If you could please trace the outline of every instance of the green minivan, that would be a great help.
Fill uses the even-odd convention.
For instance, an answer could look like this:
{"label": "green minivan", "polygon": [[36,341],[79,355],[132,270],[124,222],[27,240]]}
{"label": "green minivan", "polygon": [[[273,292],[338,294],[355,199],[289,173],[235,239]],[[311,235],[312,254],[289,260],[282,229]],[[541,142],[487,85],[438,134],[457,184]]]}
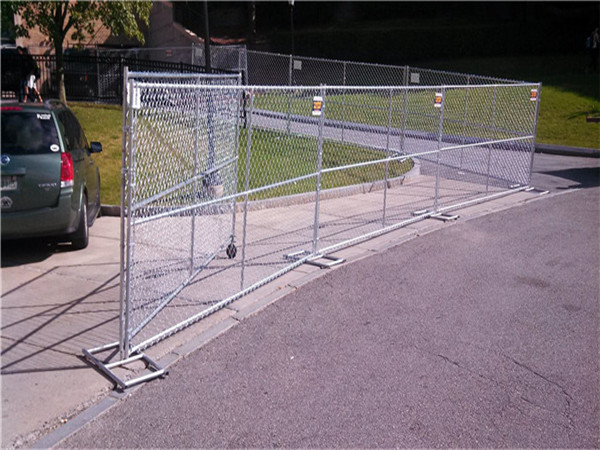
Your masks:
{"label": "green minivan", "polygon": [[73,250],[87,247],[89,239],[89,230],[100,210],[100,180],[99,171],[91,156],[102,151],[102,145],[96,141],[89,144],[77,119],[68,107],[55,99],[41,103],[1,102],[1,114],[0,168],[1,172],[0,215],[2,240],[36,237],[50,237],[71,242]]}

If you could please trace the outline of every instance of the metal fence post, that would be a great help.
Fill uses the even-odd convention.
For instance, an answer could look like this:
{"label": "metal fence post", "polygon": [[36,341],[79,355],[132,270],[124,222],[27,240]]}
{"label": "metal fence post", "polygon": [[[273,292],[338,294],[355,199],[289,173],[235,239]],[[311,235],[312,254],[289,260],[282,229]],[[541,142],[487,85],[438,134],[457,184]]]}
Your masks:
{"label": "metal fence post", "polygon": [[[288,93],[287,102],[287,134],[291,133],[290,132],[291,120],[291,98],[292,90],[290,89]],[[289,55],[289,61],[288,86],[292,87],[293,67],[293,55]]]}
{"label": "metal fence post", "polygon": [[402,129],[400,147],[402,154],[405,154],[405,136],[408,114],[408,88],[404,87],[403,99],[402,120]]}
{"label": "metal fence post", "polygon": [[[468,107],[468,101],[470,89],[470,80],[471,76],[467,74],[467,81],[465,91],[465,101],[464,108],[463,121],[462,134],[461,145],[465,145],[466,135],[466,127]],[[462,170],[463,159],[463,155],[464,149],[461,148],[459,166],[459,170]]]}
{"label": "metal fence post", "polygon": [[[196,99],[195,124],[194,137],[193,172],[192,195],[192,201],[194,204],[197,200],[197,187],[198,161],[199,131],[200,129],[200,100],[199,91],[197,88],[195,92]],[[194,257],[196,210],[192,210],[191,237],[190,260],[190,276],[194,271]],[[200,77],[198,77],[195,84],[200,85]]]}
{"label": "metal fence post", "polygon": [[533,168],[535,149],[535,137],[537,134],[537,130],[539,114],[539,107],[541,99],[542,83],[538,83],[537,88],[538,92],[537,93],[535,113],[535,119],[533,133],[534,138],[531,147],[531,154],[529,170],[528,179],[528,185],[531,185],[531,180]]}
{"label": "metal fence post", "polygon": [[386,221],[387,192],[388,186],[389,171],[390,151],[390,137],[391,129],[392,111],[393,89],[390,89],[389,94],[388,117],[387,125],[386,146],[385,178],[384,181],[384,192],[383,209],[382,226],[385,227]]}
{"label": "metal fence post", "polygon": [[251,147],[252,149],[252,128],[253,106],[254,92],[252,89],[250,93],[248,114],[246,148],[246,162],[245,171],[244,192],[245,190],[244,201],[243,228],[242,244],[241,277],[241,285],[240,289],[243,290],[245,286],[245,266],[246,254],[247,232],[247,217],[249,196],[248,193],[250,181]]}
{"label": "metal fence post", "polygon": [[319,227],[319,209],[321,185],[322,171],[323,147],[323,129],[325,114],[326,91],[324,86],[321,86],[320,91],[320,95],[322,99],[322,106],[321,115],[319,116],[318,133],[317,161],[316,176],[316,186],[315,209],[315,213],[313,229],[313,246],[312,253],[316,255],[318,248],[318,243],[319,235],[318,231]]}
{"label": "metal fence post", "polygon": [[[128,180],[127,165],[127,160],[126,155],[129,129],[127,125],[128,114],[127,111],[128,100],[125,95],[122,100],[122,118],[123,123],[122,136],[122,153],[121,158],[122,162],[121,173],[120,234],[120,303],[119,326],[119,347],[121,359],[125,359],[128,355],[126,355],[125,340],[126,321],[125,316],[127,312],[126,302],[125,273],[126,258],[125,253],[126,249],[125,244],[126,231],[125,230],[125,209],[127,204],[125,198],[125,187]],[[126,90],[128,75],[128,69],[126,66],[123,80],[124,90]]]}
{"label": "metal fence post", "polygon": [[[496,105],[497,85],[495,85],[493,91],[492,108],[491,125],[492,133],[491,140],[494,140],[495,134],[495,123]],[[486,195],[488,194],[489,190],[490,169],[491,159],[491,155],[492,145],[488,143],[488,154],[487,165],[486,188]]]}
{"label": "metal fence post", "polygon": [[[342,121],[341,140],[343,144],[344,142],[344,136],[346,117],[345,111],[346,105],[346,89],[344,89],[344,92],[342,96]],[[347,79],[346,81],[347,72],[346,74],[347,68],[347,63],[345,60],[343,63],[343,86],[346,87]]]}
{"label": "metal fence post", "polygon": [[132,191],[135,183],[134,174],[134,142],[135,120],[132,106],[134,95],[133,82],[128,79],[128,71],[125,67],[123,88],[125,92],[123,114],[126,129],[123,133],[123,149],[122,160],[124,172],[122,178],[121,223],[121,231],[122,235],[121,244],[121,320],[120,355],[122,360],[130,357],[130,340],[129,329],[131,306],[130,290],[131,280],[131,264],[133,259],[132,236]]}
{"label": "metal fence post", "polygon": [[[235,166],[234,170],[235,178],[235,192],[236,196],[233,201],[231,243],[233,244],[235,240],[236,223],[237,213],[237,195],[239,191],[238,175],[239,171],[239,144],[240,124],[241,118],[240,109],[242,104],[237,97],[236,106],[237,104],[235,130],[236,131],[235,138]],[[243,97],[245,91],[241,88],[242,78],[241,74],[238,74],[238,82],[239,92]]]}
{"label": "metal fence post", "polygon": [[445,86],[441,87],[442,100],[440,108],[439,122],[438,141],[437,161],[436,168],[435,190],[434,205],[434,212],[438,212],[439,204],[439,188],[440,168],[441,150],[442,146],[443,126],[444,115],[445,95]]}

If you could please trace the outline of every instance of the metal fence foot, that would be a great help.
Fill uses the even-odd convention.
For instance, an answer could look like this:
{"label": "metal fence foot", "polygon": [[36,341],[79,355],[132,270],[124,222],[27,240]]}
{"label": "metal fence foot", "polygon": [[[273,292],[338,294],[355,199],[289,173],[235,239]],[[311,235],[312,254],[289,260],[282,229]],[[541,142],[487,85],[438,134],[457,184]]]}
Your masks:
{"label": "metal fence foot", "polygon": [[539,195],[544,195],[549,193],[549,191],[533,187],[529,187],[524,190],[526,192],[532,192],[539,193]]}
{"label": "metal fence foot", "polygon": [[[115,384],[115,388],[119,388],[124,390],[138,384],[157,378],[166,376],[168,371],[160,366],[148,356],[142,353],[139,353],[129,358],[111,363],[106,363],[95,356],[95,354],[107,351],[112,349],[117,350],[119,345],[118,343],[113,343],[108,345],[87,350],[83,348],[83,353],[86,360],[89,364],[99,371],[111,381]],[[142,361],[150,372],[135,378],[128,380],[124,380],[115,374],[112,369],[118,367],[123,367],[137,361]]]}
{"label": "metal fence foot", "polygon": [[450,221],[456,220],[461,216],[456,215],[441,213],[436,213],[438,214],[433,214],[429,217],[431,218],[441,220],[445,222]]}
{"label": "metal fence foot", "polygon": [[[301,251],[285,255],[285,258],[289,260],[296,261],[301,259],[306,258],[304,263],[312,265],[319,267],[323,269],[328,268],[344,263],[345,259],[341,258],[331,255],[317,255],[307,258],[306,257],[311,254],[307,251]],[[325,260],[328,262],[322,262],[318,260]]]}

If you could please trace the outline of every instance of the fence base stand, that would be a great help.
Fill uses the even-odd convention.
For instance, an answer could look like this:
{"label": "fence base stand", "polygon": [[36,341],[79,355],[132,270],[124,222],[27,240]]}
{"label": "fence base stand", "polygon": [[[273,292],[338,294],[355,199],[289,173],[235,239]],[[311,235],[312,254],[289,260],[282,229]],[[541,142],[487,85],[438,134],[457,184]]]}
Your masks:
{"label": "fence base stand", "polygon": [[436,213],[438,214],[433,214],[429,217],[431,218],[441,220],[445,222],[449,221],[453,221],[459,219],[460,216],[456,215],[441,213]]}
{"label": "fence base stand", "polygon": [[[312,265],[319,267],[323,269],[330,268],[334,266],[345,262],[345,259],[333,256],[334,255],[316,255],[305,260],[304,263]],[[301,251],[285,255],[285,259],[296,261],[302,259],[311,253],[307,251]],[[327,262],[320,262],[321,259],[329,261]]]}
{"label": "fence base stand", "polygon": [[427,209],[422,209],[424,210],[413,211],[412,215],[415,216],[429,216],[433,213],[431,211]]}
{"label": "fence base stand", "polygon": [[529,187],[525,189],[525,192],[535,192],[540,194],[538,195],[544,195],[549,193],[549,191],[533,187]]}
{"label": "fence base stand", "polygon": [[[138,384],[157,378],[166,376],[168,372],[160,366],[149,357],[143,353],[139,353],[129,358],[111,363],[106,363],[95,357],[94,354],[105,352],[111,350],[118,350],[119,343],[108,344],[108,345],[87,350],[83,348],[83,353],[85,358],[88,363],[98,370],[111,381],[115,384],[115,388],[119,388],[124,390]],[[137,361],[142,361],[150,372],[141,376],[126,381],[117,376],[112,370],[113,368],[126,366]]]}

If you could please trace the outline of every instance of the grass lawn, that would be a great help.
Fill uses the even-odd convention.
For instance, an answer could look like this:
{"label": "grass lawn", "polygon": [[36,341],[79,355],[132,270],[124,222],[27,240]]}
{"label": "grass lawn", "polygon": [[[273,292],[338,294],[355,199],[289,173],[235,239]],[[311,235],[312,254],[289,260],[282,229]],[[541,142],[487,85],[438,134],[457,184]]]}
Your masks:
{"label": "grass lawn", "polygon": [[121,106],[79,103],[71,102],[69,106],[80,121],[88,141],[100,141],[103,146],[103,152],[92,157],[99,166],[101,181],[101,204],[120,205],[122,128],[122,110]]}
{"label": "grass lawn", "polygon": [[[543,143],[594,148],[600,148],[600,124],[586,122],[586,115],[600,116],[600,86],[598,73],[587,73],[586,68],[586,54],[464,59],[447,61],[441,60],[414,64],[414,66],[482,75],[488,75],[543,83],[536,141]],[[104,152],[94,157],[100,167],[102,182],[102,204],[120,204],[121,141],[122,115],[120,106],[89,104],[72,102],[70,106],[80,120],[89,140],[102,141]],[[368,96],[358,93],[352,97],[346,96],[342,101],[359,105],[342,111],[339,97],[329,103],[326,112],[328,117],[386,126],[388,121],[386,109],[389,99]],[[266,167],[269,163],[281,166],[296,166],[298,161],[292,158],[274,163],[281,155],[258,151],[253,157],[265,160],[253,162],[253,167]],[[464,93],[458,91],[447,98],[447,112],[461,120],[460,107],[465,102]],[[407,126],[436,131],[436,117],[418,119],[409,115],[406,119]],[[431,112],[431,100],[425,93],[415,94],[411,98],[412,109],[420,112],[425,108]],[[279,97],[257,99],[256,107],[269,104],[273,110],[287,112],[287,100],[282,102],[280,93]],[[338,176],[328,175],[323,181],[326,186],[360,183],[362,175],[354,173],[345,181],[335,180]],[[469,108],[469,120],[484,122],[490,118],[477,116],[486,115],[485,108]],[[300,114],[307,114],[305,100],[295,99],[290,111]],[[253,148],[265,147],[266,132],[255,132]],[[245,140],[243,131],[240,137],[240,171],[244,165]],[[392,126],[401,127],[404,117],[398,112],[391,116]],[[285,145],[290,148],[301,149],[306,147],[309,143],[299,140]],[[324,165],[328,157],[341,150],[346,156],[353,154],[346,149],[326,150]],[[509,114],[502,114],[503,119],[513,124],[518,123],[520,119]],[[402,97],[393,97],[394,110],[402,110]],[[253,184],[262,182],[253,171],[251,178]],[[271,169],[271,177],[278,173],[277,169]],[[457,133],[459,129],[446,131]],[[469,104],[476,100],[471,98]]]}
{"label": "grass lawn", "polygon": [[[252,144],[250,182],[249,187],[254,188],[312,173],[316,167],[316,139],[297,136],[288,136],[276,132],[254,129],[252,135]],[[120,204],[120,188],[122,111],[120,106],[113,106],[79,103],[72,103],[70,106],[81,122],[88,140],[99,141],[103,144],[103,152],[93,157],[99,166],[101,177],[101,203],[106,204]],[[323,168],[329,168],[361,162],[384,159],[384,153],[353,145],[325,141],[323,147]],[[323,175],[322,185],[325,189],[374,181],[383,179],[386,168],[384,163],[369,166],[349,169]],[[259,199],[312,191],[315,187],[315,179],[311,178],[256,194],[251,199]],[[247,132],[242,128],[239,139],[238,191],[244,191]],[[412,161],[390,163],[387,168],[390,179],[399,176],[412,168]]]}
{"label": "grass lawn", "polygon": [[[468,136],[486,139],[503,139],[532,134],[535,114],[535,103],[530,100],[531,86],[507,86],[492,87],[448,88],[445,93],[443,134],[462,135],[464,131]],[[431,88],[389,91],[390,90],[366,90],[341,92],[329,91],[325,99],[325,117],[333,120],[378,126],[385,128],[389,125],[393,128],[410,130],[438,134],[441,109],[434,107],[435,93],[441,89]],[[274,91],[258,94],[254,103],[255,108],[302,116],[312,116],[312,97],[315,89],[288,92]]]}
{"label": "grass lawn", "polygon": [[588,69],[588,55],[582,52],[568,55],[540,55],[505,57],[471,58],[430,61],[426,63],[415,63],[416,66],[467,73],[494,76],[542,83],[540,110],[536,142],[551,144],[593,148],[600,148],[600,123],[586,123],[586,116],[600,116],[600,76],[598,72],[593,72]]}

